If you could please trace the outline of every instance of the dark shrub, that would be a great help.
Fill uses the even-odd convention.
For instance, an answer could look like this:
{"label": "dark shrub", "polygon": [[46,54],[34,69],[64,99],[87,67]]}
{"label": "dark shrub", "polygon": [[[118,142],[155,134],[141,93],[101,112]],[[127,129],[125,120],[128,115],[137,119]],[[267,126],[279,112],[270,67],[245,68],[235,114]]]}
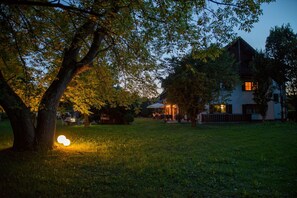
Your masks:
{"label": "dark shrub", "polygon": [[183,117],[181,114],[177,114],[175,117],[178,122],[180,123]]}
{"label": "dark shrub", "polygon": [[133,122],[134,120],[134,118],[133,114],[130,113],[126,113],[124,116],[124,120],[125,124],[129,124]]}
{"label": "dark shrub", "polygon": [[288,111],[288,120],[297,122],[297,115],[296,111],[292,110],[293,111]]}
{"label": "dark shrub", "polygon": [[4,112],[0,112],[1,116],[0,114],[1,119],[0,120],[3,119],[1,120],[8,119],[8,117],[6,113]]}

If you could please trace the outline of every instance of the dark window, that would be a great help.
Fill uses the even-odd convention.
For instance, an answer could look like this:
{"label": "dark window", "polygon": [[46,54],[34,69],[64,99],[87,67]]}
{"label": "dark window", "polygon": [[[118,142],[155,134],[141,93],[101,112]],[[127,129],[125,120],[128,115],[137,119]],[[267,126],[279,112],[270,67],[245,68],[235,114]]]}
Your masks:
{"label": "dark window", "polygon": [[279,95],[277,94],[273,94],[273,101],[277,103],[279,102]]}
{"label": "dark window", "polygon": [[232,114],[232,105],[231,104],[227,104],[226,107],[226,113],[231,114]]}
{"label": "dark window", "polygon": [[259,112],[258,106],[255,104],[245,104],[243,105],[242,106],[243,113],[244,115],[249,114],[258,114]]}

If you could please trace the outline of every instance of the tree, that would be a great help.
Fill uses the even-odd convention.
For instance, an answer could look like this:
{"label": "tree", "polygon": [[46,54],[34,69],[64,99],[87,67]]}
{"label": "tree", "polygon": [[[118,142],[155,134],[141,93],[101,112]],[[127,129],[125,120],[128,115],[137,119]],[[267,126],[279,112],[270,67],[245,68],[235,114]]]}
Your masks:
{"label": "tree", "polygon": [[288,77],[289,80],[287,84],[287,88],[288,102],[295,111],[295,113],[293,113],[295,121],[297,121],[297,38],[296,41],[295,48],[294,50],[290,57],[291,61],[290,60],[290,65]]}
{"label": "tree", "polygon": [[238,80],[238,77],[235,61],[225,50],[220,56],[213,60],[208,58],[206,62],[193,58],[193,55],[189,55],[180,60],[172,59],[170,65],[173,66],[173,71],[167,78],[163,80],[163,86],[166,93],[167,100],[177,105],[190,116],[191,122],[193,127],[196,126],[196,116],[205,110],[205,105],[213,101],[218,101],[223,102],[224,95],[228,95],[228,92],[233,90]]}
{"label": "tree", "polygon": [[296,71],[296,58],[297,38],[297,34],[294,33],[289,24],[279,27],[277,26],[269,31],[270,33],[266,40],[266,52],[269,58],[272,60],[270,64],[273,66],[273,78],[277,83],[280,90],[281,114],[281,119],[284,120],[285,97],[286,85],[289,85],[292,89],[292,85],[296,87],[295,79],[294,75],[294,71]]}
{"label": "tree", "polygon": [[[99,67],[103,64],[109,67],[118,80],[118,84],[126,89],[133,89],[132,83],[139,82],[149,78],[149,72],[153,70],[156,62],[156,57],[177,49],[189,47],[200,48],[206,45],[208,40],[214,39],[222,43],[227,42],[232,36],[234,26],[248,31],[261,13],[260,4],[271,0],[251,1],[229,1],[225,3],[212,0],[180,1],[95,1],[38,1],[0,0],[1,47],[0,78],[0,103],[10,119],[14,136],[13,148],[17,150],[40,149],[49,149],[53,148],[56,122],[56,113],[59,102],[71,80],[80,74],[94,67]],[[30,118],[32,111],[31,104],[34,98],[31,93],[37,96],[38,115],[36,127]]]}
{"label": "tree", "polygon": [[271,75],[271,68],[268,60],[263,52],[260,52],[255,55],[252,65],[253,65],[253,80],[256,85],[257,83],[257,86],[253,93],[254,98],[253,98],[257,105],[258,105],[259,111],[262,117],[262,121],[264,122],[266,115],[268,107],[268,102],[271,101],[273,91],[273,87]]}
{"label": "tree", "polygon": [[61,100],[70,102],[73,106],[73,110],[79,112],[84,115],[84,120],[85,126],[89,126],[88,116],[93,113],[90,109],[93,108],[100,109],[107,105],[112,106],[119,106],[128,108],[138,98],[136,93],[129,91],[125,90],[121,88],[114,87],[116,83],[115,79],[113,77],[109,68],[102,65],[100,67],[96,67],[91,70],[87,71],[80,75],[75,77],[69,85],[65,91],[64,95]]}

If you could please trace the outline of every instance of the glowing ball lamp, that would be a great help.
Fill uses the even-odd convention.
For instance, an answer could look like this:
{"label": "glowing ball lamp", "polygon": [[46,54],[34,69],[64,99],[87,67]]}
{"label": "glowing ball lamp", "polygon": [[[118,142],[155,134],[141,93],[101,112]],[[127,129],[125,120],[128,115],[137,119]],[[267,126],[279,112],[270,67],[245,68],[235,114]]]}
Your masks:
{"label": "glowing ball lamp", "polygon": [[63,146],[69,146],[71,142],[70,141],[70,140],[65,137],[67,136],[61,135],[60,136],[59,135],[57,139],[58,143],[65,145]]}
{"label": "glowing ball lamp", "polygon": [[64,146],[69,146],[70,144],[70,140],[68,139],[66,139],[63,143]]}
{"label": "glowing ball lamp", "polygon": [[66,140],[66,136],[62,135],[60,135],[60,137],[59,135],[57,139],[58,143],[62,143],[61,144]]}

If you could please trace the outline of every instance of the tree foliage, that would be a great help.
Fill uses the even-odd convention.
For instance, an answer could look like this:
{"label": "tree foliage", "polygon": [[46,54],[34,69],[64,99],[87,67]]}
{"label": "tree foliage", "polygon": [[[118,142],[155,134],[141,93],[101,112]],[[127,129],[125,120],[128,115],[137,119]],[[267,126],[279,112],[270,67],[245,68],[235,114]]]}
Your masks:
{"label": "tree foliage", "polygon": [[[90,69],[103,66],[109,69],[116,84],[129,92],[142,91],[144,95],[149,93],[148,89],[143,87],[151,88],[153,80],[151,75],[155,68],[157,58],[174,50],[191,47],[198,49],[207,46],[208,41],[215,39],[220,43],[228,41],[233,35],[234,27],[248,31],[261,13],[260,5],[264,2],[270,2],[270,0],[246,1],[216,1],[212,0],[178,1],[125,1],[112,1],[106,0],[82,1],[78,0],[66,1],[0,0],[1,50],[0,71],[0,103],[9,116],[14,132],[14,148],[19,150],[31,148],[52,148],[55,131],[55,116],[59,102],[70,82],[75,78],[74,86],[69,88],[68,96],[76,103],[80,103],[78,109],[87,112],[89,102],[100,104],[100,98],[104,93],[95,93],[91,87],[102,81],[85,83],[86,79],[95,80],[93,72],[86,73],[79,77],[75,77]],[[32,110],[38,110],[37,127],[29,118]],[[79,92],[93,96],[99,100],[94,100],[84,96],[80,96]]]}
{"label": "tree foliage", "polygon": [[289,24],[279,27],[277,26],[271,29],[270,33],[266,41],[266,52],[268,56],[271,60],[270,64],[273,66],[273,72],[272,76],[274,80],[276,80],[281,91],[282,119],[284,118],[283,107],[285,106],[285,102],[283,96],[284,91],[287,89],[290,100],[294,103],[296,95],[297,85],[296,81],[297,77],[297,34],[293,32],[293,31]]}
{"label": "tree foliage", "polygon": [[226,96],[228,96],[229,92],[233,90],[239,78],[237,73],[235,61],[225,50],[217,59],[208,59],[206,62],[196,59],[191,55],[189,55],[180,60],[174,59],[171,60],[170,64],[173,68],[173,72],[169,74],[167,78],[163,80],[163,86],[168,101],[178,105],[180,109],[186,113],[191,117],[192,125],[194,127],[196,122],[195,120],[197,115],[205,110],[205,105],[211,102],[219,102],[220,104],[225,103]]}
{"label": "tree foliage", "polygon": [[267,111],[268,109],[268,102],[271,101],[274,87],[273,88],[271,73],[271,67],[268,59],[263,52],[259,52],[258,54],[257,52],[252,63],[253,69],[253,80],[256,85],[257,83],[257,86],[253,93],[254,98],[253,99],[256,103],[257,104],[259,109],[259,113],[261,114],[263,122],[265,120]]}
{"label": "tree foliage", "polygon": [[279,27],[277,26],[271,29],[269,35],[266,40],[266,52],[267,56],[271,59],[274,67],[274,79],[279,83],[285,83],[291,80],[290,76],[291,70],[293,71],[295,67],[296,62],[296,58],[297,38],[297,34],[294,33],[289,24]]}

